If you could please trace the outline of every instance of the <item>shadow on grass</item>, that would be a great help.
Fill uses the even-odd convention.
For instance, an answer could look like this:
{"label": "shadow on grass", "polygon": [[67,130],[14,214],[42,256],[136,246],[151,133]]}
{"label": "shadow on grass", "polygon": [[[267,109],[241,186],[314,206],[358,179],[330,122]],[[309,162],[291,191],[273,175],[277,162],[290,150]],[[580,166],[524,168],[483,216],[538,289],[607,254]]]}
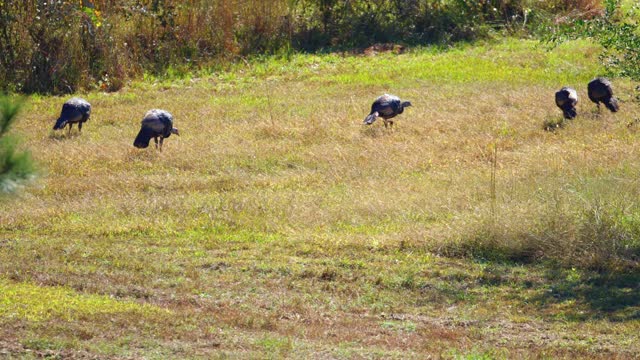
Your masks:
{"label": "shadow on grass", "polygon": [[576,304],[562,314],[565,320],[574,321],[580,321],[592,319],[605,319],[616,322],[640,319],[640,272],[616,273],[583,273],[573,270],[563,270],[551,268],[545,273],[545,279],[549,287],[546,291],[540,293],[534,300],[543,308],[565,303],[572,303]]}
{"label": "shadow on grass", "polygon": [[[491,225],[484,225],[469,239],[445,250],[445,255],[472,259],[484,265],[483,272],[478,278],[478,283],[483,286],[500,287],[510,293],[524,306],[528,304],[538,308],[535,312],[547,317],[568,321],[582,321],[602,319],[612,321],[628,321],[640,319],[640,248],[637,243],[638,234],[637,227],[626,226],[625,219],[611,209],[595,203],[594,210],[585,211],[583,216],[573,220],[578,230],[574,236],[575,244],[554,243],[548,239],[542,242],[528,235],[505,236],[497,237],[489,231]],[[547,234],[557,234],[556,242],[561,240],[562,233],[551,223]],[[590,253],[583,252],[584,248],[590,248]],[[524,293],[519,289],[528,289]]]}
{"label": "shadow on grass", "polygon": [[[606,271],[600,272],[588,270],[568,269],[552,264],[536,265],[505,261],[482,261],[486,266],[476,280],[478,285],[485,287],[515,287],[515,289],[533,289],[536,295],[523,297],[517,296],[523,305],[532,304],[539,309],[539,313],[546,317],[555,318],[559,320],[579,322],[593,320],[607,320],[613,322],[620,322],[640,320],[640,271],[635,269],[624,272]],[[527,270],[527,275],[520,277],[509,271],[515,266],[524,266]]]}
{"label": "shadow on grass", "polygon": [[62,141],[69,139],[72,139],[82,135],[82,133],[77,131],[71,131],[70,133],[66,130],[62,131],[51,131],[49,137],[49,139],[53,140]]}
{"label": "shadow on grass", "polygon": [[[486,263],[495,265],[486,267],[478,278],[478,284],[485,286],[510,286],[509,283],[524,289],[538,289],[533,298],[521,299],[527,303],[533,303],[542,311],[550,316],[567,321],[608,320],[614,322],[620,322],[640,319],[640,269],[628,269],[624,271],[598,271],[581,269],[570,269],[554,264],[542,264],[538,266],[530,262],[527,264],[517,261],[502,259]],[[532,267],[529,275],[519,279],[513,284],[514,277],[508,274],[509,270],[512,266]]]}
{"label": "shadow on grass", "polygon": [[362,134],[367,137],[372,138],[378,138],[385,135],[385,131],[384,127],[380,128],[376,126],[372,125],[363,125]]}

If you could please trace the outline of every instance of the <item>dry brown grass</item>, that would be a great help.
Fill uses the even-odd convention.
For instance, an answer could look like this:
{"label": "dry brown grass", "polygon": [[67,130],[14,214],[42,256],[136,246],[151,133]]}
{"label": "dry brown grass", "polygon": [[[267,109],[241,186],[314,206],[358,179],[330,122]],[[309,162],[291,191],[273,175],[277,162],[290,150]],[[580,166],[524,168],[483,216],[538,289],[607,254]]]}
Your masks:
{"label": "dry brown grass", "polygon": [[[507,42],[435,54],[423,51],[375,57],[299,56],[290,63],[256,63],[233,74],[192,80],[136,83],[122,92],[85,94],[95,109],[81,136],[53,136],[50,130],[63,98],[33,98],[18,128],[43,170],[40,180],[15,199],[0,204],[0,276],[18,289],[25,282],[45,287],[65,286],[80,294],[100,294],[171,310],[176,317],[168,327],[158,315],[114,315],[114,323],[87,316],[67,323],[56,317],[41,323],[3,316],[0,294],[0,325],[12,354],[31,349],[130,357],[201,357],[410,358],[465,356],[518,357],[632,356],[637,350],[638,302],[631,297],[637,277],[601,277],[584,269],[592,265],[586,254],[600,256],[611,248],[596,249],[609,231],[619,231],[621,243],[634,231],[615,226],[634,223],[638,148],[636,126],[626,127],[640,112],[631,83],[615,78],[615,88],[623,101],[621,113],[595,115],[585,93],[586,81],[595,73],[595,52],[589,44],[572,44],[548,54],[526,42]],[[142,115],[151,107],[171,110],[183,136],[166,139],[164,153],[131,147]],[[399,119],[395,131],[385,131],[380,123],[365,128],[361,123],[374,97],[388,90],[414,103]],[[543,121],[561,116],[552,101],[554,91],[565,85],[575,85],[581,98],[578,118],[557,132],[543,131]],[[530,250],[533,258],[552,259],[568,263],[570,269],[442,257],[450,253],[524,259]],[[588,239],[582,215],[592,213],[599,220],[604,210],[615,225],[604,225]],[[490,178],[493,146],[498,146],[495,213],[491,214]],[[621,251],[615,259],[631,260]],[[89,330],[100,325],[101,333]]]}

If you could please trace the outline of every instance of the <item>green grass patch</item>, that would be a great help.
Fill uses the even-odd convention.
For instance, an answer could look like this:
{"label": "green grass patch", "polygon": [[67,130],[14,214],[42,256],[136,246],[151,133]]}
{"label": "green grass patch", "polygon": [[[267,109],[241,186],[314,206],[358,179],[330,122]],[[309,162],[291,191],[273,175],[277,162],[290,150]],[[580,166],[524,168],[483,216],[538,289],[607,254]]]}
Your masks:
{"label": "green grass patch", "polygon": [[72,321],[98,315],[125,313],[135,316],[156,315],[161,314],[169,316],[169,311],[146,304],[141,304],[124,300],[117,300],[107,296],[79,294],[72,290],[59,287],[44,287],[26,283],[13,283],[7,280],[0,279],[0,318],[6,320],[18,320],[22,319],[33,322],[39,322],[49,320],[53,318],[68,321]]}

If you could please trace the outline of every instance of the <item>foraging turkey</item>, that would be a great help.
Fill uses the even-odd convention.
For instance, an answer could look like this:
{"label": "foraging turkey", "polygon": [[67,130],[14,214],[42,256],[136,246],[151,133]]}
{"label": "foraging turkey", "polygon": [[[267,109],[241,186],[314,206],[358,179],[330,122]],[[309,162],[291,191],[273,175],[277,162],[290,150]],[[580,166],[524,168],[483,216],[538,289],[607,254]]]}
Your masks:
{"label": "foraging turkey", "polygon": [[[156,148],[162,151],[163,140],[173,134],[179,135],[179,132],[177,128],[173,127],[173,116],[165,110],[153,109],[146,113],[141,123],[141,128],[135,140],[133,145],[138,148],[147,148],[151,138],[154,138]],[[160,139],[158,143],[158,138]]]}
{"label": "foraging turkey", "polygon": [[59,130],[64,128],[69,123],[69,134],[74,123],[78,124],[79,133],[81,131],[83,123],[89,119],[91,110],[91,105],[85,100],[81,98],[72,98],[64,103],[62,109],[61,114],[54,125],[53,130]]}
{"label": "foraging turkey", "polygon": [[568,119],[572,119],[577,116],[576,107],[575,107],[578,101],[577,93],[575,89],[568,87],[563,87],[561,90],[555,93],[555,100],[556,104],[563,112],[564,118]]}
{"label": "foraging turkey", "polygon": [[598,105],[598,111],[600,111],[600,101],[612,112],[617,112],[619,109],[618,100],[613,96],[613,92],[610,81],[606,78],[598,77],[590,82],[588,85],[588,95],[591,101]]}
{"label": "foraging turkey", "polygon": [[384,121],[385,129],[389,123],[392,128],[394,121],[389,120],[402,113],[403,113],[405,107],[412,106],[411,102],[407,101],[402,102],[397,96],[385,94],[376,99],[372,105],[370,114],[365,118],[364,123],[370,126],[378,117],[382,117]]}

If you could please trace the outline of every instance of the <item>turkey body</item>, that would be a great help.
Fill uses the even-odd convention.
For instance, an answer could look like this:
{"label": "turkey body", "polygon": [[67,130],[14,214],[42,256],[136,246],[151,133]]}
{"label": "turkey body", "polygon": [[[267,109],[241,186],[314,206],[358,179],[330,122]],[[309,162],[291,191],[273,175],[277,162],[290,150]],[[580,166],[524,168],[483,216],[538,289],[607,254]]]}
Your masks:
{"label": "turkey body", "polygon": [[564,87],[555,93],[555,100],[556,104],[563,112],[564,118],[568,119],[572,119],[577,116],[576,105],[578,101],[577,93],[575,89],[568,87]]}
{"label": "turkey body", "polygon": [[81,132],[83,123],[89,119],[91,111],[91,105],[85,100],[81,98],[72,98],[64,103],[62,109],[60,116],[57,120],[53,128],[55,130],[63,129],[69,123],[69,134],[73,125],[77,123],[79,131]]}
{"label": "turkey body", "polygon": [[368,125],[373,124],[378,117],[382,117],[386,128],[390,124],[391,128],[393,125],[393,121],[391,119],[403,113],[405,107],[413,106],[409,101],[401,101],[400,97],[388,94],[384,94],[376,99],[372,105],[370,114],[365,118],[364,123]]}
{"label": "turkey body", "polygon": [[588,93],[589,99],[593,102],[597,104],[599,111],[600,107],[600,103],[602,103],[612,112],[617,112],[619,109],[619,105],[617,100],[614,96],[612,87],[610,82],[608,79],[599,77],[591,81],[588,85]]}
{"label": "turkey body", "polygon": [[146,113],[141,123],[141,128],[134,141],[133,145],[138,148],[148,148],[151,139],[153,137],[157,148],[162,151],[163,140],[173,134],[179,135],[178,129],[173,127],[173,117],[168,111],[157,109],[153,109]]}

